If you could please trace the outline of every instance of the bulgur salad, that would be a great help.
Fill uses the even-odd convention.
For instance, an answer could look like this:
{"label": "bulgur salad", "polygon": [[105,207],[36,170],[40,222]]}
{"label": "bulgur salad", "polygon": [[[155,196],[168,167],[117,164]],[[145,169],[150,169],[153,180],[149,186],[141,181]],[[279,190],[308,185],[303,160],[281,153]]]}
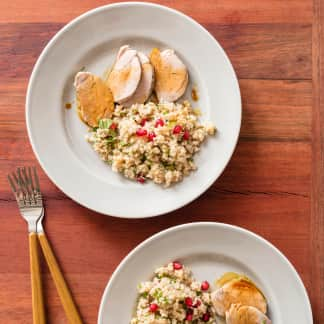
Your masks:
{"label": "bulgur salad", "polygon": [[136,302],[136,307],[132,318],[129,324],[201,324],[205,323],[214,324],[220,323],[233,324],[271,324],[272,322],[267,316],[268,307],[266,298],[262,291],[258,288],[252,280],[245,275],[232,272],[228,272],[222,275],[215,283],[216,289],[212,291],[211,287],[208,281],[199,282],[194,278],[190,269],[179,262],[175,261],[156,269],[151,280],[143,282],[138,285],[138,298]]}
{"label": "bulgur salad", "polygon": [[138,287],[139,296],[135,314],[130,323],[133,324],[169,324],[192,323],[198,324],[207,323],[216,323],[216,319],[211,300],[208,281],[199,282],[194,279],[190,270],[178,262],[173,262],[163,267],[156,269],[154,277],[152,280],[140,283]]}
{"label": "bulgur salad", "polygon": [[113,171],[118,172],[132,180],[136,180],[142,183],[149,179],[158,184],[162,184],[166,187],[181,180],[196,168],[193,158],[195,153],[199,151],[202,143],[208,136],[215,134],[215,128],[211,123],[201,124],[198,120],[199,112],[193,108],[187,100],[182,103],[172,103],[168,102],[160,103],[151,102],[144,104],[133,104],[130,108],[117,104],[111,117],[99,120],[98,127],[92,128],[86,138],[96,152],[100,155],[101,159],[111,165]]}

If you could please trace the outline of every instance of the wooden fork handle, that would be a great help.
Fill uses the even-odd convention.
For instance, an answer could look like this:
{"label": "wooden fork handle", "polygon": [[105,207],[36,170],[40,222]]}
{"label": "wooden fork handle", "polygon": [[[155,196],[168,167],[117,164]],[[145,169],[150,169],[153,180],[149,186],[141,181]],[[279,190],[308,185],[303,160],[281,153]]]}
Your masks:
{"label": "wooden fork handle", "polygon": [[54,254],[45,234],[43,233],[38,233],[38,236],[42,250],[46,260],[56,287],[62,304],[70,324],[81,324],[83,323],[80,316],[77,308],[73,300],[72,296],[63,276],[63,275],[57,262]]}
{"label": "wooden fork handle", "polygon": [[37,235],[36,233],[31,232],[29,235],[30,262],[31,277],[32,295],[33,322],[35,324],[45,324],[45,318],[44,303],[42,287],[40,269],[38,248]]}

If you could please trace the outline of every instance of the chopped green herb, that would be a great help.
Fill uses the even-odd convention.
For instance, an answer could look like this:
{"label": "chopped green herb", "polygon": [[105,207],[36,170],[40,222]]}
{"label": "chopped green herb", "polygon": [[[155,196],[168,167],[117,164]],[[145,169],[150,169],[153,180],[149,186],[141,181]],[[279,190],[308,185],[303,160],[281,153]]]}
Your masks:
{"label": "chopped green herb", "polygon": [[168,298],[164,297],[161,297],[160,300],[160,302],[167,304],[169,304],[169,302]]}
{"label": "chopped green herb", "polygon": [[148,292],[144,292],[140,295],[142,296],[140,297],[147,298],[148,294]]}
{"label": "chopped green herb", "polygon": [[160,279],[165,278],[169,278],[170,280],[174,280],[174,277],[170,276],[172,275],[164,274],[160,275],[159,273],[158,275],[157,273],[156,278]]}
{"label": "chopped green herb", "polygon": [[131,144],[123,141],[121,141],[120,144],[122,147],[127,146],[129,146]]}
{"label": "chopped green herb", "polygon": [[176,170],[176,168],[174,164],[170,164],[167,168],[167,170],[174,171]]}
{"label": "chopped green herb", "polygon": [[118,140],[116,138],[112,137],[109,136],[109,137],[105,139],[105,143],[108,144],[114,143]]}
{"label": "chopped green herb", "polygon": [[173,164],[169,164],[168,162],[161,161],[163,162],[161,162],[165,169],[168,170],[172,171],[176,170],[175,164],[171,163]]}
{"label": "chopped green herb", "polygon": [[158,290],[157,288],[153,294],[152,294],[154,298],[156,298],[158,301],[163,295],[163,294],[162,290],[158,288]]}
{"label": "chopped green herb", "polygon": [[112,121],[111,119],[102,119],[100,120],[99,121],[99,128],[102,129],[109,129],[110,125],[111,127]]}
{"label": "chopped green herb", "polygon": [[116,137],[117,136],[117,132],[115,130],[111,130],[109,134],[113,137]]}

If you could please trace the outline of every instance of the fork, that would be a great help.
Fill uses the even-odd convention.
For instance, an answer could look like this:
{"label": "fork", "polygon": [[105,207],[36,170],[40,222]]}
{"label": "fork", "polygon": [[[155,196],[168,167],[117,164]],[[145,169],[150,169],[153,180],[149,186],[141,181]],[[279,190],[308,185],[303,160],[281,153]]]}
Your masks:
{"label": "fork", "polygon": [[29,234],[30,260],[32,291],[32,300],[34,324],[46,324],[45,317],[43,295],[41,281],[39,259],[37,241],[37,236],[52,276],[62,304],[68,319],[71,324],[82,324],[82,321],[69,289],[67,285],[45,233],[42,224],[42,220],[44,216],[44,207],[36,167],[17,168],[17,172],[7,176],[9,183],[15,195],[21,215],[27,221]]}

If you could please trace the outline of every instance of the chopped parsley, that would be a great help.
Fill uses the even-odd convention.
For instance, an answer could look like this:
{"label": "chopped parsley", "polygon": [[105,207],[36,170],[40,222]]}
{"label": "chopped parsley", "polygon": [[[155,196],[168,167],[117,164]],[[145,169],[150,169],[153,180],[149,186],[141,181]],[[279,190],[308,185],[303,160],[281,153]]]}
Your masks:
{"label": "chopped parsley", "polygon": [[156,289],[154,293],[152,295],[155,299],[159,300],[163,295],[163,293],[161,289],[159,288],[157,289]]}
{"label": "chopped parsley", "polygon": [[121,140],[120,145],[123,147],[131,145],[129,144],[131,143],[129,143],[122,141]]}
{"label": "chopped parsley", "polygon": [[148,294],[148,292],[143,292],[140,296],[144,298],[147,298]]}
{"label": "chopped parsley", "polygon": [[103,119],[99,120],[99,128],[102,129],[109,129],[112,123],[112,120],[110,119]]}

